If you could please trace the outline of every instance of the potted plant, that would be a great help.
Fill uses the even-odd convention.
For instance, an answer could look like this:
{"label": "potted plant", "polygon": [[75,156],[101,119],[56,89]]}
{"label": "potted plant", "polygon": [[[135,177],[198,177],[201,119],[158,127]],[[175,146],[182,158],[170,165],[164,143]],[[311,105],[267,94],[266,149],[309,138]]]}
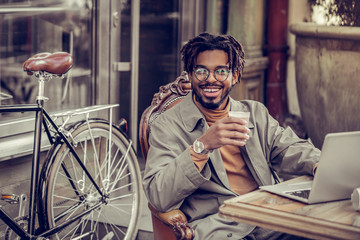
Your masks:
{"label": "potted plant", "polygon": [[320,10],[320,13],[325,20],[328,24],[327,25],[332,24],[342,26],[360,26],[360,2],[357,0],[308,0],[309,4],[312,9],[316,8]]}
{"label": "potted plant", "polygon": [[[359,62],[360,58],[360,11],[360,3],[356,0],[309,0],[309,4],[314,7],[321,7],[325,10],[324,14],[331,26],[312,23],[295,24],[290,26],[290,32],[296,35],[296,48],[295,61],[296,81],[300,110],[304,125],[309,137],[316,146],[321,148],[325,135],[330,132],[353,131],[360,130],[360,66]],[[338,26],[334,26],[337,22]]]}

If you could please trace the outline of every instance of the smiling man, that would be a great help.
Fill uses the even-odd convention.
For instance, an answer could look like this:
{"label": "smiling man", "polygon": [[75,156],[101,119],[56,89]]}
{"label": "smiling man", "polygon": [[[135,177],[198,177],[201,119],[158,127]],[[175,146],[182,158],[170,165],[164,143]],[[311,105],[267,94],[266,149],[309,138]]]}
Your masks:
{"label": "smiling man", "polygon": [[[227,103],[226,101],[231,88],[237,81],[238,73],[232,74],[227,63],[228,63],[228,59],[227,55],[224,51],[220,50],[209,50],[199,53],[194,69],[193,74],[198,81],[193,84],[193,89],[195,96],[196,100],[203,106],[209,109],[224,109]],[[230,74],[230,81],[226,81]]]}
{"label": "smiling man", "polygon": [[[158,210],[164,212],[179,208],[186,214],[190,226],[194,227],[196,239],[301,239],[301,238],[245,224],[232,222],[219,217],[217,212],[224,200],[256,190],[261,185],[275,184],[276,175],[271,169],[275,169],[278,174],[290,174],[297,175],[312,174],[314,166],[319,159],[320,151],[307,141],[299,138],[290,128],[284,129],[269,114],[265,106],[259,102],[247,100],[237,101],[228,96],[232,87],[240,81],[244,66],[244,52],[241,44],[229,35],[215,35],[204,33],[186,42],[181,51],[185,71],[187,72],[192,85],[192,94],[188,94],[180,103],[160,115],[152,124],[149,140],[150,148],[148,153],[144,178],[144,189],[150,203]],[[235,117],[229,117],[229,111],[251,112],[248,121]]]}

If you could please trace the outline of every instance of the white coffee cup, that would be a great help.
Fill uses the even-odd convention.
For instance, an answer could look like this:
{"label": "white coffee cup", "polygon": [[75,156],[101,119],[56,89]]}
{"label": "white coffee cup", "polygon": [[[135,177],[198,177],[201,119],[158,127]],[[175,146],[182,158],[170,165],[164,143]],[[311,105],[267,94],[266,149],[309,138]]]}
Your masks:
{"label": "white coffee cup", "polygon": [[351,195],[351,199],[352,205],[355,210],[360,211],[360,188],[355,188],[357,189],[354,189],[352,194]]}
{"label": "white coffee cup", "polygon": [[247,121],[248,122],[249,122],[250,114],[250,112],[236,111],[229,111],[229,116],[231,117],[235,117],[240,118]]}

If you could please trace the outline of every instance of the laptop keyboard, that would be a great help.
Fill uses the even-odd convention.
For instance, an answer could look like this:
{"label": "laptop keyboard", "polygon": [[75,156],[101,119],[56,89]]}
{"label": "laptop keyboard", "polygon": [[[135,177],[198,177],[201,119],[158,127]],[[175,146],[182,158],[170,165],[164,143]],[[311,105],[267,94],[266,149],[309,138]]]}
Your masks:
{"label": "laptop keyboard", "polygon": [[307,199],[309,198],[310,190],[311,189],[303,189],[305,190],[300,190],[288,192],[285,193],[289,194],[303,198]]}

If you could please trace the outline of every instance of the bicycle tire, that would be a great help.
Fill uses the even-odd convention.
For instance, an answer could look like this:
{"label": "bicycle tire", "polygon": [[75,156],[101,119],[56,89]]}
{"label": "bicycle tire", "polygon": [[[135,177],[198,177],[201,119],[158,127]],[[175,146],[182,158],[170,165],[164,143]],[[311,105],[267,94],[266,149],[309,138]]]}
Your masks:
{"label": "bicycle tire", "polygon": [[[51,237],[51,239],[72,239],[81,236],[81,239],[121,239],[132,240],[136,237],[140,218],[141,194],[141,174],[135,153],[127,137],[116,127],[112,126],[110,159],[108,148],[110,125],[104,121],[98,121],[85,122],[76,128],[72,133],[76,152],[101,190],[107,194],[106,201],[99,207]],[[100,202],[102,198],[80,167],[67,145],[63,143],[49,157],[44,183],[43,197],[45,218],[49,228],[57,226],[69,218],[73,217]],[[71,185],[71,182],[75,184],[78,194]],[[70,206],[77,206],[71,210]],[[90,236],[84,236],[89,232]],[[62,218],[58,219],[62,213]]]}

